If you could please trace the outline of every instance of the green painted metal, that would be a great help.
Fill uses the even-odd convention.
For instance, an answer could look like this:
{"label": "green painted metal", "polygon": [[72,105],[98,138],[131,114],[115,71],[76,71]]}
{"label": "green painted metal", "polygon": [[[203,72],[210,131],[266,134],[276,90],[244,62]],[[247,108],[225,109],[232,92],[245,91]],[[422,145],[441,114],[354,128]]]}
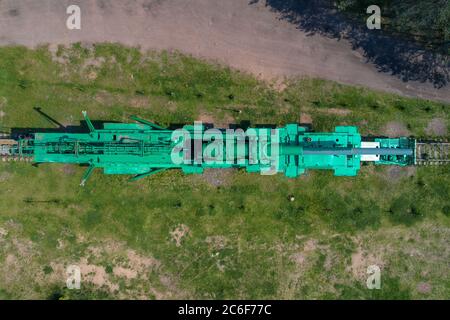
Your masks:
{"label": "green painted metal", "polygon": [[[185,173],[202,173],[205,168],[244,168],[249,172],[256,172],[264,174],[283,173],[288,177],[297,177],[309,169],[324,169],[333,170],[336,176],[355,176],[360,168],[363,155],[378,155],[375,164],[402,165],[400,166],[415,164],[415,140],[407,137],[363,139],[355,126],[337,126],[334,132],[326,133],[311,132],[306,128],[293,123],[271,130],[267,128],[250,128],[243,135],[233,134],[224,129],[217,130],[212,134],[199,124],[183,126],[184,133],[191,136],[194,147],[184,148],[177,153],[172,151],[178,147],[186,146],[186,135],[174,135],[174,131],[163,128],[140,118],[133,117],[138,123],[105,123],[102,128],[95,128],[85,112],[83,114],[89,129],[88,133],[35,132],[27,137],[22,137],[5,147],[0,141],[0,154],[15,157],[32,159],[35,163],[63,163],[84,165],[89,166],[82,180],[82,186],[96,168],[102,168],[105,174],[123,174],[134,175],[133,181],[168,169],[179,168]],[[211,141],[216,141],[219,136],[223,141],[211,154],[215,156],[214,161],[209,161],[205,154],[212,145]],[[362,147],[362,141],[371,141],[377,144],[377,149]],[[181,163],[174,162],[172,154],[185,157],[185,161]]]}

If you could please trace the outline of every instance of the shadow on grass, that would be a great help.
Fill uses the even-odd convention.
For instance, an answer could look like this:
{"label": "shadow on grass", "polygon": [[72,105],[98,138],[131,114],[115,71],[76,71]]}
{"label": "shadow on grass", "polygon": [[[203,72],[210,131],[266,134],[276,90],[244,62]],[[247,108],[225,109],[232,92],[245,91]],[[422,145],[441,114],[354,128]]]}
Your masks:
{"label": "shadow on grass", "polygon": [[[14,127],[9,129],[11,130],[10,137],[15,138],[39,132],[40,133],[89,133],[89,128],[85,120],[81,120],[79,125],[65,126],[45,112],[39,107],[34,107],[33,110],[55,127],[51,128],[46,128]],[[235,130],[240,129],[246,130],[251,127],[256,128],[268,128],[273,129],[277,128],[277,124],[262,124],[258,123],[252,124],[250,120],[243,120],[238,123],[229,123],[228,127]],[[103,128],[105,123],[121,123],[117,121],[107,120],[91,120],[93,126],[97,129]],[[171,123],[164,129],[171,130],[175,130],[181,128],[186,125],[191,125],[191,123]],[[310,131],[312,131],[312,125],[307,123],[299,123],[299,126],[307,128]],[[214,128],[214,123],[203,123],[206,129]],[[133,123],[133,119],[131,119],[129,123]]]}

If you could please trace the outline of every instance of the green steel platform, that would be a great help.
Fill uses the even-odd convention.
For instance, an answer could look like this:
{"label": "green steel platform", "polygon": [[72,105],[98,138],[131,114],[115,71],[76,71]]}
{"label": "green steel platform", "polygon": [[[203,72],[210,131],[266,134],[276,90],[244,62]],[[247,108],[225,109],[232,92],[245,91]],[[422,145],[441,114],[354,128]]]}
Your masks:
{"label": "green steel platform", "polygon": [[105,174],[122,174],[133,175],[132,181],[168,169],[180,169],[185,173],[202,173],[205,168],[244,168],[249,172],[265,174],[284,173],[287,177],[294,178],[311,169],[332,170],[336,176],[356,176],[363,160],[380,164],[405,166],[416,164],[416,140],[407,137],[389,138],[362,138],[355,126],[339,126],[331,133],[316,133],[296,124],[289,124],[284,127],[274,129],[264,128],[250,128],[245,131],[241,130],[219,129],[207,130],[202,124],[187,125],[179,130],[169,130],[137,117],[132,117],[137,123],[105,123],[102,128],[94,128],[87,114],[83,112],[89,131],[85,133],[37,132],[24,136],[11,139],[0,139],[0,155],[5,162],[11,159],[30,161],[37,163],[64,163],[89,166],[82,180],[82,186],[95,168],[102,168]]}

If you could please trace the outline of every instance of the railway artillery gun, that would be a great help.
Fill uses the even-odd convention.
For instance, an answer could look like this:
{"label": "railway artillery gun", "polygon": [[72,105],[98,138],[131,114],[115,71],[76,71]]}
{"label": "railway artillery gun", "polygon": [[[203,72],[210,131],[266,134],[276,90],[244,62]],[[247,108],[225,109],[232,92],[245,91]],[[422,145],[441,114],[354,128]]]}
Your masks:
{"label": "railway artillery gun", "polygon": [[82,112],[88,129],[84,132],[52,132],[37,129],[21,134],[16,134],[0,138],[0,156],[3,161],[27,161],[35,164],[52,163],[76,164],[88,167],[81,181],[83,186],[95,168],[102,168],[105,174],[122,174],[133,175],[132,181],[169,169],[179,169],[188,174],[194,173],[201,174],[206,168],[244,168],[248,172],[267,174],[282,173],[291,178],[301,175],[307,170],[333,170],[336,176],[356,176],[363,162],[372,162],[378,165],[395,165],[400,166],[449,164],[450,160],[449,155],[450,143],[434,141],[421,141],[408,137],[387,138],[383,137],[362,137],[355,126],[337,126],[334,132],[314,132],[303,126],[296,124],[288,124],[284,127],[274,129],[266,128],[248,128],[245,133],[236,131],[232,134],[226,129],[215,129],[212,134],[203,124],[186,125],[178,130],[167,129],[137,117],[131,117],[136,123],[121,123],[105,122],[102,128],[95,128],[87,114]]}

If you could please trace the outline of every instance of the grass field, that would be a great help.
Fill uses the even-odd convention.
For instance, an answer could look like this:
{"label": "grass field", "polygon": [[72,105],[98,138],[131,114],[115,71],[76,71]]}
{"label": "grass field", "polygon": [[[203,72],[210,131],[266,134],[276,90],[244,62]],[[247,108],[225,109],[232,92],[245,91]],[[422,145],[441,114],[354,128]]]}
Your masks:
{"label": "grass field", "polygon": [[[449,261],[450,257],[450,170],[449,166],[408,168],[363,166],[358,177],[333,177],[332,172],[311,172],[297,179],[288,179],[283,176],[262,176],[241,171],[208,171],[203,175],[184,175],[177,171],[170,171],[132,183],[122,176],[105,176],[96,171],[85,188],[78,187],[84,168],[62,165],[42,165],[37,168],[25,163],[0,163],[0,299],[166,298],[337,299],[351,298],[450,299]],[[112,44],[94,46],[44,47],[33,50],[17,47],[0,47],[0,118],[2,130],[6,132],[15,127],[50,128],[50,124],[32,109],[38,107],[65,125],[78,125],[84,109],[95,120],[128,121],[128,116],[136,114],[162,125],[191,122],[200,119],[220,126],[232,123],[271,124],[282,125],[292,122],[311,122],[315,131],[327,131],[338,125],[357,125],[364,135],[407,135],[448,138],[449,105],[391,95],[314,79],[303,79],[266,83],[245,74],[176,53],[146,53]],[[79,265],[82,271],[82,290],[65,290],[65,268],[71,264]],[[373,263],[381,267],[381,290],[366,289],[366,268]]]}

